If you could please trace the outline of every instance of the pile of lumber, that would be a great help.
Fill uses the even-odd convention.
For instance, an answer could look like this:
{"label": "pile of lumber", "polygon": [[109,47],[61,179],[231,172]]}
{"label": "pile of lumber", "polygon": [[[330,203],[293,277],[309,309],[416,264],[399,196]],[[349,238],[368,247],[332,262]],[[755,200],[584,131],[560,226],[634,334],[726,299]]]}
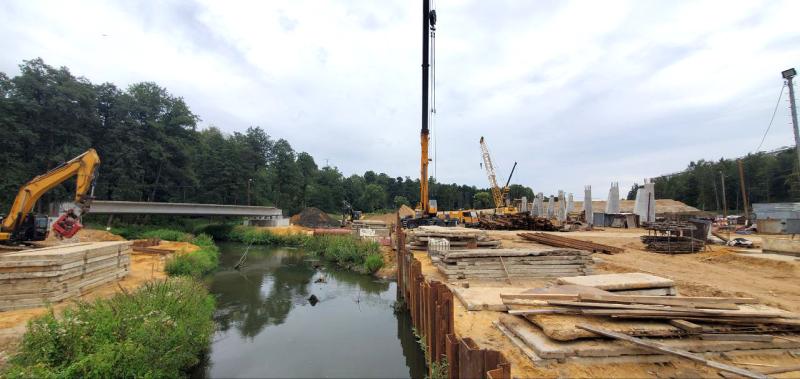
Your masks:
{"label": "pile of lumber", "polygon": [[705,241],[692,238],[688,236],[677,236],[661,235],[657,236],[651,235],[641,236],[641,241],[645,244],[645,248],[649,251],[661,253],[671,254],[694,253],[703,250],[705,246]]}
{"label": "pile of lumber", "polygon": [[605,245],[592,242],[579,240],[552,234],[544,233],[518,233],[517,235],[527,240],[536,242],[551,246],[572,248],[607,254],[616,254],[624,251],[623,248]]}
{"label": "pile of lumber", "polygon": [[526,213],[520,213],[516,214],[504,214],[500,215],[484,216],[480,218],[480,228],[490,230],[523,230],[546,231],[555,231],[558,229],[548,218],[533,216]]}
{"label": "pile of lumber", "polygon": [[573,285],[589,287],[611,292],[621,295],[640,295],[673,296],[678,294],[673,280],[645,273],[634,272],[632,273],[621,273],[566,277],[557,278],[557,283],[564,285]]}
{"label": "pile of lumber", "polygon": [[521,249],[491,249],[451,250],[442,254],[439,261],[435,263],[439,271],[450,280],[468,279],[487,280],[502,280],[557,277],[564,275],[585,275],[591,273],[593,264],[591,253],[583,250],[540,246]]}
{"label": "pile of lumber", "polygon": [[132,241],[110,241],[104,242],[80,243],[26,250],[0,255],[0,311],[42,306],[81,295],[93,288],[124,277],[129,273],[130,256]]}
{"label": "pile of lumber", "polygon": [[500,246],[501,242],[497,239],[489,237],[485,231],[476,229],[457,227],[425,226],[421,226],[417,228],[406,231],[408,244],[409,242],[411,249],[426,250],[428,243],[431,238],[439,238],[448,240],[450,248],[462,249],[483,248],[495,248]]}
{"label": "pile of lumber", "polygon": [[508,310],[494,325],[536,364],[575,359],[581,362],[613,363],[618,362],[666,362],[680,357],[691,359],[723,371],[741,373],[736,367],[722,365],[704,358],[699,354],[710,352],[733,354],[780,354],[800,348],[800,315],[759,304],[754,298],[736,297],[710,297],[621,295],[596,288],[576,285],[558,285],[551,287],[511,291],[498,294]]}

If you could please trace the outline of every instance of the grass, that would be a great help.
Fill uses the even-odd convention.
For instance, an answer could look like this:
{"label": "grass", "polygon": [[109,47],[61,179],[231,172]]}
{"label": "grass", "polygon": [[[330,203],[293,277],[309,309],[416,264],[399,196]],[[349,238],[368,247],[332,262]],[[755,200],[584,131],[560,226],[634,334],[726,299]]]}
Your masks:
{"label": "grass", "polygon": [[10,361],[1,376],[10,378],[143,377],[155,378],[184,377],[187,369],[198,363],[200,353],[207,348],[214,329],[213,319],[214,301],[201,283],[187,278],[171,278],[166,280],[150,282],[132,293],[120,293],[109,299],[97,300],[91,303],[83,302],[65,310],[62,316],[56,317],[52,311],[30,321],[18,352]]}
{"label": "grass", "polygon": [[218,267],[219,261],[219,250],[211,236],[202,234],[188,241],[200,247],[196,251],[186,254],[178,255],[171,259],[166,263],[165,270],[169,276],[188,276],[199,277],[209,273]]}
{"label": "grass", "polygon": [[141,233],[141,238],[158,238],[162,240],[175,241],[187,242],[191,242],[193,237],[190,233],[186,233],[181,231],[170,229],[156,229]]}
{"label": "grass", "polygon": [[427,379],[444,379],[448,377],[448,362],[445,356],[440,357],[439,361],[431,361],[431,358],[429,350],[424,338],[419,334],[417,328],[412,328],[412,332],[416,338],[417,342],[425,357],[426,365],[429,369],[429,373],[424,377]]}

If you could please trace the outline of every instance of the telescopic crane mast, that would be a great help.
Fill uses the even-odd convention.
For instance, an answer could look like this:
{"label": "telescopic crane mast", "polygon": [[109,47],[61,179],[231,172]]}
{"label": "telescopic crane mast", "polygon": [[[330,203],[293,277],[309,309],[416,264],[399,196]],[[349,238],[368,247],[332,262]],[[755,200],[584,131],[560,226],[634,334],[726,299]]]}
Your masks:
{"label": "telescopic crane mast", "polygon": [[428,170],[429,160],[428,152],[429,136],[429,118],[430,114],[429,103],[429,88],[430,82],[429,78],[430,62],[430,33],[435,24],[435,13],[430,11],[430,0],[422,0],[423,5],[422,22],[422,97],[421,120],[421,132],[420,137],[421,149],[420,172],[420,201],[419,208],[423,217],[436,214],[436,207],[431,207],[429,196]]}

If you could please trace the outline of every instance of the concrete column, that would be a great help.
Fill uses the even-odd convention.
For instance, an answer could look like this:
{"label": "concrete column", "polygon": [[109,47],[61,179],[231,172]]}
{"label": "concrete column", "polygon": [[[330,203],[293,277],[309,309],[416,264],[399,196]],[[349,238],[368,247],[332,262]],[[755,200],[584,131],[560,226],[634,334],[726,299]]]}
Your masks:
{"label": "concrete column", "polygon": [[608,214],[615,214],[620,213],[620,207],[619,182],[612,182],[609,192],[608,197],[606,204],[605,213]]}
{"label": "concrete column", "polygon": [[585,186],[584,195],[583,208],[585,216],[586,221],[589,225],[593,225],[593,211],[592,206],[591,185]]}
{"label": "concrete column", "polygon": [[547,218],[550,219],[554,218],[555,211],[554,206],[554,196],[551,195],[548,200],[547,207]]}
{"label": "concrete column", "polygon": [[640,222],[654,222],[656,212],[655,205],[654,184],[645,179],[644,185],[637,190],[634,208],[634,213],[638,214],[640,218]]}

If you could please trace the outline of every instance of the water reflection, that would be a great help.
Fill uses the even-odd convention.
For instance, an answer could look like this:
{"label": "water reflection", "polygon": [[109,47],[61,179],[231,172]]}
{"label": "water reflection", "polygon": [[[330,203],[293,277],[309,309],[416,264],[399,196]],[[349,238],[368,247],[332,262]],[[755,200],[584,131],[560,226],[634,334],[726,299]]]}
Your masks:
{"label": "water reflection", "polygon": [[[215,318],[219,328],[205,364],[196,375],[216,377],[424,377],[424,359],[413,336],[407,316],[398,317],[393,314],[391,306],[395,298],[396,284],[326,266],[315,268],[300,250],[252,247],[242,271],[233,269],[246,247],[239,244],[222,244],[221,269],[209,279],[210,292],[216,297],[218,310]],[[314,307],[307,300],[312,294],[320,301]]]}

